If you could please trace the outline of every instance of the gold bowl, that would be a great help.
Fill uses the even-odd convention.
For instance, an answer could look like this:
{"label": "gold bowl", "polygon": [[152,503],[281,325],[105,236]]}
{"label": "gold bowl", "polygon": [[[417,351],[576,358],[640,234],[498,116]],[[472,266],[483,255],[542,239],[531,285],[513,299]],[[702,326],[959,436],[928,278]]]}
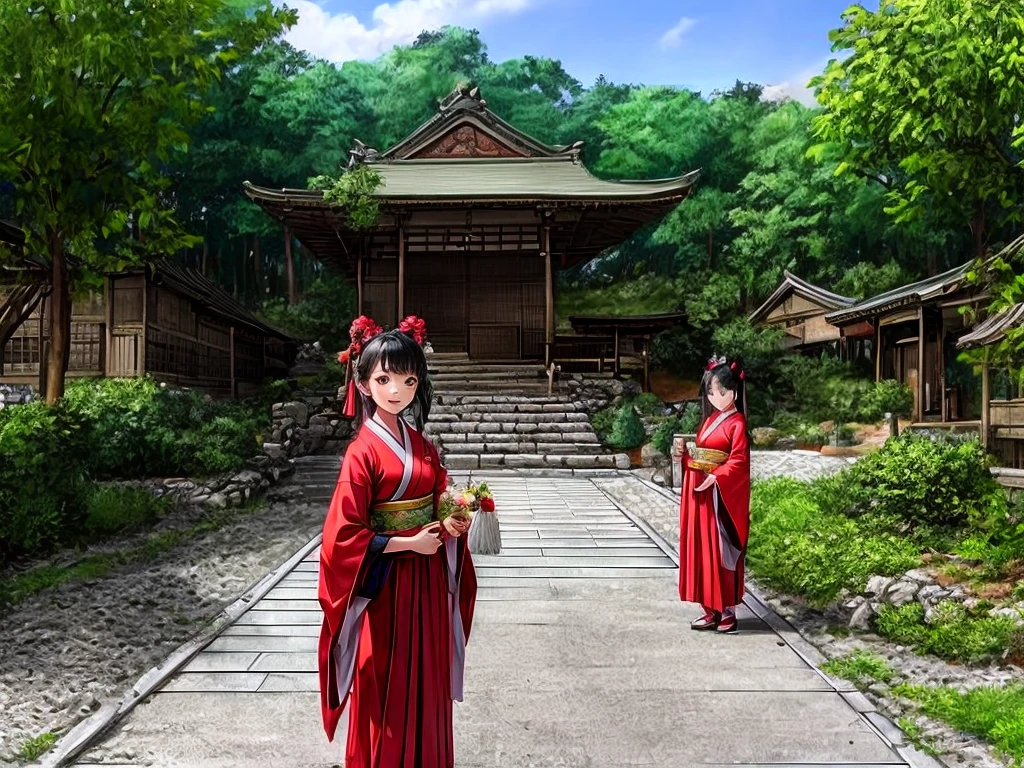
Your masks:
{"label": "gold bowl", "polygon": [[706,448],[695,447],[691,449],[688,461],[687,466],[692,469],[707,473],[720,466],[728,459],[728,453],[722,451]]}

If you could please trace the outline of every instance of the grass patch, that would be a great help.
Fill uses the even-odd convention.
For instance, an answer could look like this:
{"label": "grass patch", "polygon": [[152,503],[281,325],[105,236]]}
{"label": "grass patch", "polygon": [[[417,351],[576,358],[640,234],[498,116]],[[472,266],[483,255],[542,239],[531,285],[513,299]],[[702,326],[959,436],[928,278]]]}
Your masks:
{"label": "grass patch", "polygon": [[56,742],[56,735],[50,732],[46,732],[27,741],[20,747],[19,754],[22,759],[28,761],[33,761],[37,760],[54,746]]}
{"label": "grass patch", "polygon": [[121,486],[112,486],[96,490],[89,498],[85,526],[91,537],[98,538],[137,531],[153,525],[165,516],[171,508],[170,500],[166,498],[157,498],[144,489]]}
{"label": "grass patch", "polygon": [[[628,315],[661,313],[674,311],[679,307],[680,297],[684,293],[681,280],[674,280],[650,274],[633,280],[619,281],[607,286],[587,288],[560,287],[556,304],[556,322],[559,330],[570,329],[568,318],[575,315]],[[614,311],[609,312],[609,307],[614,307]]]}
{"label": "grass patch", "polygon": [[949,661],[964,663],[981,663],[1002,658],[1018,629],[1013,618],[998,616],[974,615],[959,604],[945,602],[943,611],[929,624],[924,621],[925,612],[920,603],[914,602],[898,607],[882,606],[876,620],[876,626],[880,635],[894,642],[912,647],[919,653],[934,655]]}
{"label": "grass patch", "polygon": [[894,687],[893,692],[914,701],[926,715],[946,723],[958,730],[974,734],[984,739],[1013,759],[1018,766],[1024,761],[1024,685],[1016,684],[1003,687],[982,686],[965,692],[949,687],[929,687],[903,683]]}
{"label": "grass patch", "polygon": [[886,661],[877,655],[861,649],[859,649],[848,654],[830,660],[822,665],[822,670],[830,675],[847,680],[862,689],[867,688],[870,684],[878,682],[889,683],[895,677],[895,672]]}
{"label": "grass patch", "polygon": [[933,757],[939,757],[940,752],[931,745],[924,737],[923,730],[920,725],[907,717],[903,717],[898,720],[897,724],[906,736],[910,744],[919,750]]}
{"label": "grass patch", "polygon": [[149,536],[139,545],[117,552],[90,556],[72,565],[64,567],[49,565],[40,566],[18,575],[0,581],[0,608],[10,608],[42,591],[68,582],[83,581],[107,577],[117,568],[139,563],[148,563],[193,537],[218,530],[232,519],[242,514],[249,514],[263,507],[263,500],[253,500],[233,510],[223,510],[188,528],[161,532]]}

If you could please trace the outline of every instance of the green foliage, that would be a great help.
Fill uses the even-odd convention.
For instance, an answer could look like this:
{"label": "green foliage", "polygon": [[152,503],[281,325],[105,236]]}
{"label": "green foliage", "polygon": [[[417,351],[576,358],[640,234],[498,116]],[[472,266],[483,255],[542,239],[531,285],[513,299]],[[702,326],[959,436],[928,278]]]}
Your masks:
{"label": "green foliage", "polygon": [[89,497],[86,509],[85,530],[90,538],[99,538],[136,531],[150,526],[166,515],[170,508],[170,502],[165,498],[156,498],[148,490],[122,486],[110,486],[94,490]]}
{"label": "green foliage", "polygon": [[630,450],[641,447],[646,439],[646,432],[643,424],[632,403],[627,402],[622,405],[615,417],[609,440],[611,444],[624,450]]}
{"label": "green foliage", "polygon": [[902,520],[910,534],[918,535],[932,527],[956,528],[966,525],[984,526],[1007,518],[1008,508],[1005,493],[989,472],[984,451],[976,440],[935,440],[905,432],[898,438],[889,440],[884,447],[862,459],[843,472],[819,483],[820,498],[825,499],[834,511],[853,517],[868,514]]}
{"label": "green foliage", "polygon": [[49,407],[37,401],[0,412],[0,499],[0,566],[6,560],[26,553],[44,551],[76,534],[84,519],[87,494],[86,471],[90,447],[79,419],[65,406]]}
{"label": "green foliage", "polygon": [[876,682],[889,683],[895,676],[895,672],[887,662],[876,654],[860,649],[858,649],[845,655],[831,659],[822,665],[822,670],[830,675],[844,679],[856,684],[858,688],[863,689]]}
{"label": "green foliage", "polygon": [[855,4],[844,13],[845,26],[830,33],[834,49],[850,54],[831,61],[823,74],[812,81],[824,113],[814,119],[815,133],[826,143],[839,145],[843,157],[837,172],[855,171],[888,179],[890,210],[900,222],[941,210],[946,217],[973,226],[979,244],[983,244],[987,218],[1020,221],[1024,187],[1021,177],[1024,131],[1015,106],[1024,103],[1024,79],[1019,75],[1024,61],[1020,45],[1024,19],[1024,8],[1015,0],[937,3],[926,0],[894,0],[875,12]]}
{"label": "green foliage", "polygon": [[889,533],[873,530],[863,522],[826,511],[818,502],[812,486],[790,479],[780,478],[754,484],[751,503],[752,534],[747,558],[752,572],[767,585],[779,590],[804,597],[814,605],[824,605],[833,600],[843,589],[862,591],[869,577],[876,574],[897,575],[920,564],[919,549],[906,539]]}
{"label": "green foliage", "polygon": [[874,383],[861,397],[856,411],[858,420],[873,423],[881,421],[887,412],[903,417],[910,417],[913,407],[913,391],[905,384],[895,380],[885,380]]}
{"label": "green foliage", "polygon": [[1016,631],[1016,621],[1010,617],[973,616],[961,605],[954,605],[935,615],[933,624],[925,623],[923,606],[915,601],[899,607],[882,605],[876,620],[876,627],[880,635],[896,643],[911,646],[918,652],[935,655],[946,660],[964,663],[983,663],[1002,657],[1011,636]]}
{"label": "green foliage", "polygon": [[873,297],[913,282],[913,276],[897,262],[893,260],[881,265],[877,265],[867,262],[859,262],[845,270],[836,283],[834,291],[840,295],[858,300]]}
{"label": "green foliage", "polygon": [[317,176],[308,181],[308,188],[313,189],[323,189],[325,201],[331,202],[346,210],[348,226],[356,230],[364,230],[375,226],[379,217],[379,200],[374,196],[374,192],[385,183],[379,173],[368,165],[358,165],[346,171],[336,178],[326,175]]}
{"label": "green foliage", "polygon": [[1017,766],[1024,760],[1024,685],[1014,684],[1003,686],[979,686],[964,690],[947,686],[920,686],[903,683],[894,687],[893,694],[915,701],[927,716],[947,723],[955,730],[978,735],[1014,760]]}
{"label": "green foliage", "polygon": [[297,339],[308,342],[319,341],[326,352],[337,352],[349,344],[348,329],[356,310],[356,287],[342,277],[325,274],[306,288],[300,301],[291,305],[285,298],[271,299],[264,304],[260,312],[262,319]]}
{"label": "green foliage", "polygon": [[575,315],[630,314],[650,314],[674,311],[678,306],[683,283],[648,274],[636,279],[627,281],[615,281],[609,276],[606,285],[593,287],[570,284],[560,288],[556,308],[556,319],[559,328],[565,329],[569,328],[568,318]]}
{"label": "green foliage", "polygon": [[46,732],[23,743],[18,753],[22,759],[28,761],[36,761],[52,748],[55,744],[57,738],[55,734],[51,732]]}

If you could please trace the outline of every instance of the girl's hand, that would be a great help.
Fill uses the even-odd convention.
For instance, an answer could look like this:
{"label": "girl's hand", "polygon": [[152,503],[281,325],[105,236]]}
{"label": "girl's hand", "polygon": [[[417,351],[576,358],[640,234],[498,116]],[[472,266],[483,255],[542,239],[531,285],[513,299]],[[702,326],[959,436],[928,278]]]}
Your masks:
{"label": "girl's hand", "polygon": [[443,523],[445,529],[449,535],[455,538],[465,533],[469,528],[471,523],[470,519],[457,515],[452,515],[445,519]]}
{"label": "girl's hand", "polygon": [[713,486],[717,481],[716,476],[712,474],[708,474],[705,479],[700,485],[695,488],[695,492],[702,492],[707,490]]}
{"label": "girl's hand", "polygon": [[409,546],[410,550],[424,555],[431,555],[435,553],[441,545],[441,541],[439,536],[440,530],[440,523],[434,522],[426,526],[413,536],[409,538]]}

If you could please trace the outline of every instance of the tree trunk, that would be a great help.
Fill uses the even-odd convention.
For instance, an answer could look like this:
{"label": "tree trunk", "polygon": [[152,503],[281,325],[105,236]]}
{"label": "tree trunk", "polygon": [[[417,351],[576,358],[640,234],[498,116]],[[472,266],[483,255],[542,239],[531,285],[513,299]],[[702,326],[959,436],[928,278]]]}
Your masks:
{"label": "tree trunk", "polygon": [[254,265],[256,281],[256,304],[260,306],[266,297],[266,289],[260,239],[259,235],[253,235],[253,247]]}
{"label": "tree trunk", "polygon": [[69,278],[65,251],[62,237],[59,233],[50,231],[48,235],[51,261],[51,283],[52,287],[51,306],[49,321],[49,344],[47,352],[46,383],[46,403],[52,405],[63,397],[65,386],[65,378],[69,363],[71,340],[71,315],[72,305],[70,297]]}
{"label": "tree trunk", "polygon": [[974,236],[974,256],[979,259],[983,258],[985,253],[986,218],[984,203],[978,205],[978,207],[976,215],[970,226]]}
{"label": "tree trunk", "polygon": [[284,233],[285,255],[285,266],[289,304],[294,304],[298,302],[296,288],[292,246],[292,238],[290,228],[285,227]]}

